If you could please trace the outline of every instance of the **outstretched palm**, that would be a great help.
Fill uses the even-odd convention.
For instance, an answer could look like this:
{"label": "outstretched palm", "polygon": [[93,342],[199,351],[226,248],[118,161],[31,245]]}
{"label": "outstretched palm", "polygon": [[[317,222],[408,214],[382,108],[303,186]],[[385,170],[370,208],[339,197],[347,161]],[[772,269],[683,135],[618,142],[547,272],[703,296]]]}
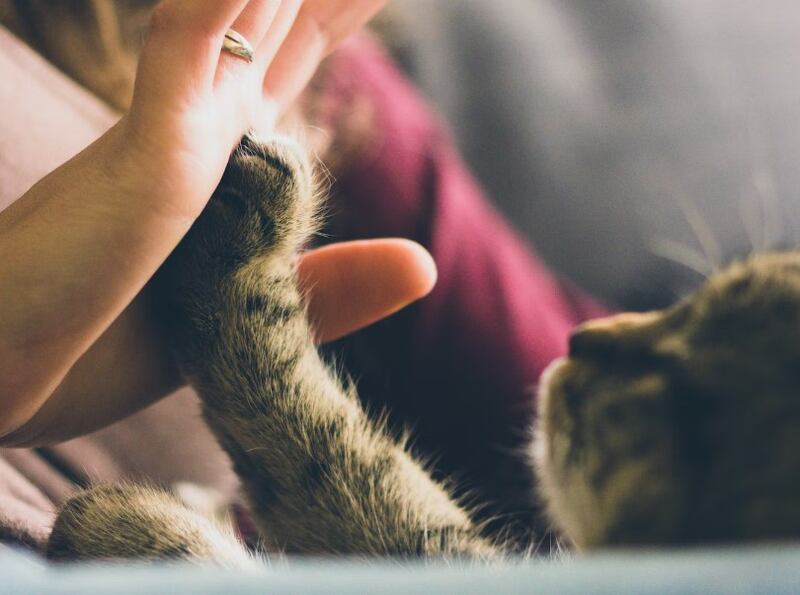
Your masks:
{"label": "outstretched palm", "polygon": [[[219,0],[212,3],[189,0],[167,0],[155,9],[150,36],[141,56],[136,92],[130,113],[119,125],[136,149],[130,153],[139,161],[144,161],[156,181],[171,180],[170,186],[153,189],[154,207],[192,218],[200,212],[219,181],[231,151],[246,130],[253,126],[269,128],[283,109],[302,89],[324,56],[343,38],[362,25],[384,4],[385,0]],[[255,48],[255,58],[252,64],[221,50],[224,35],[231,26],[246,37]]]}

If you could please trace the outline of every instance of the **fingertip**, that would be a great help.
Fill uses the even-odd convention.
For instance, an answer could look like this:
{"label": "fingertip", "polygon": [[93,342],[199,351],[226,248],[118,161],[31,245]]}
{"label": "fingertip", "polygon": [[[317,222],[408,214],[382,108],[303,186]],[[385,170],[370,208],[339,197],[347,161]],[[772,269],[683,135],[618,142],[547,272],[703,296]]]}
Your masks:
{"label": "fingertip", "polygon": [[434,288],[438,279],[438,269],[434,259],[428,250],[415,241],[403,239],[384,240],[387,244],[396,247],[397,269],[403,272],[407,283],[408,295],[412,301],[428,295]]}

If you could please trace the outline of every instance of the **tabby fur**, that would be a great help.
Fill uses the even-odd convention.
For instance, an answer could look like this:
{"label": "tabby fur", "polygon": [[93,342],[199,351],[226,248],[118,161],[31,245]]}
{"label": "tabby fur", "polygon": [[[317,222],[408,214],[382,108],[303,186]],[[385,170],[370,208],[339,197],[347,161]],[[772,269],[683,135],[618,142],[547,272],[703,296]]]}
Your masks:
{"label": "tabby fur", "polygon": [[800,538],[800,273],[800,253],[764,254],[736,264],[717,274],[691,298],[663,311],[645,314],[626,314],[582,326],[571,338],[569,358],[553,364],[543,379],[534,455],[551,516],[579,546],[657,544],[691,544]]}
{"label": "tabby fur", "polygon": [[[309,554],[418,557],[492,557],[500,550],[485,538],[468,514],[404,447],[363,413],[351,384],[342,382],[318,354],[295,278],[294,256],[314,229],[318,202],[310,166],[303,152],[290,141],[271,141],[266,146],[248,137],[233,156],[221,184],[195,225],[159,273],[155,283],[163,319],[181,368],[203,402],[204,417],[231,458],[268,549]],[[134,486],[126,488],[99,488],[77,496],[63,508],[50,539],[49,555],[58,559],[117,558],[199,558],[228,567],[235,556],[219,553],[220,531],[204,522],[191,524],[196,514],[184,511],[174,532],[167,520],[176,508],[175,497]],[[242,550],[235,540],[225,542],[231,549]]]}

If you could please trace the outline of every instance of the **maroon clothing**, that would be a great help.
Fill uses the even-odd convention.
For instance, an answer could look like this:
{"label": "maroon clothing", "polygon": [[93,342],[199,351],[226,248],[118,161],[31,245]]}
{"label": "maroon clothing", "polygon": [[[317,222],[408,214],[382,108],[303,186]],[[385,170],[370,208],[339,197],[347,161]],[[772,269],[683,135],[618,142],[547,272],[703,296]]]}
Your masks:
{"label": "maroon clothing", "polygon": [[346,369],[358,380],[362,395],[373,407],[390,409],[395,418],[412,425],[420,449],[438,458],[437,469],[463,478],[472,488],[477,481],[484,498],[505,502],[500,508],[507,513],[525,507],[531,497],[528,471],[512,451],[521,449],[532,418],[535,382],[549,362],[564,354],[568,333],[579,321],[604,314],[603,310],[553,277],[532,251],[494,210],[462,162],[442,124],[379,48],[360,39],[341,50],[333,66],[329,84],[340,105],[369,105],[374,114],[374,137],[355,164],[339,175],[333,187],[334,203],[330,232],[335,240],[398,236],[416,240],[431,252],[439,268],[439,281],[433,293],[417,305],[342,342]]}

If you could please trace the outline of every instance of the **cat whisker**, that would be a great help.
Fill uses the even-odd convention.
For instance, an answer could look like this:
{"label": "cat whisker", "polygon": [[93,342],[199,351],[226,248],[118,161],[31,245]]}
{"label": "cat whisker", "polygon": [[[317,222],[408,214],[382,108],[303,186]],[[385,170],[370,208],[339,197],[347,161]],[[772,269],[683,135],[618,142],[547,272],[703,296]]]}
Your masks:
{"label": "cat whisker", "polygon": [[710,273],[718,272],[721,268],[723,259],[721,248],[710,226],[709,226],[694,202],[690,200],[682,194],[677,195],[678,204],[686,221],[689,225],[703,252],[705,259],[711,268]]}
{"label": "cat whisker", "polygon": [[[656,245],[654,253],[683,265],[707,278],[711,274],[721,269],[723,260],[721,247],[714,234],[695,202],[688,197],[682,184],[680,178],[671,174],[673,168],[664,165],[656,160],[651,169],[651,183],[660,190],[667,204],[674,198],[677,202],[679,208],[702,252],[702,257],[698,260],[697,253],[682,246],[676,250],[677,245],[670,241],[662,239],[652,243]],[[649,210],[644,212],[644,216],[656,223],[654,212]],[[662,255],[659,251],[663,247],[667,248]],[[699,260],[704,261],[701,265]]]}
{"label": "cat whisker", "polygon": [[754,251],[763,251],[774,248],[781,235],[783,224],[779,214],[778,201],[778,194],[775,184],[774,172],[769,165],[770,161],[768,155],[767,145],[761,127],[757,127],[752,118],[745,118],[744,126],[746,130],[752,166],[751,181],[759,209],[759,215],[761,232],[759,244],[754,246]]}
{"label": "cat whisker", "polygon": [[755,207],[759,207],[759,203],[749,200],[749,197],[743,194],[740,198],[738,205],[739,214],[750,246],[750,251],[749,255],[752,256],[762,251],[765,246],[763,215],[763,210]]}
{"label": "cat whisker", "polygon": [[688,246],[667,238],[655,238],[650,243],[650,249],[653,254],[671,262],[681,265],[701,276],[704,279],[708,279],[715,271],[714,265],[702,254]]}

